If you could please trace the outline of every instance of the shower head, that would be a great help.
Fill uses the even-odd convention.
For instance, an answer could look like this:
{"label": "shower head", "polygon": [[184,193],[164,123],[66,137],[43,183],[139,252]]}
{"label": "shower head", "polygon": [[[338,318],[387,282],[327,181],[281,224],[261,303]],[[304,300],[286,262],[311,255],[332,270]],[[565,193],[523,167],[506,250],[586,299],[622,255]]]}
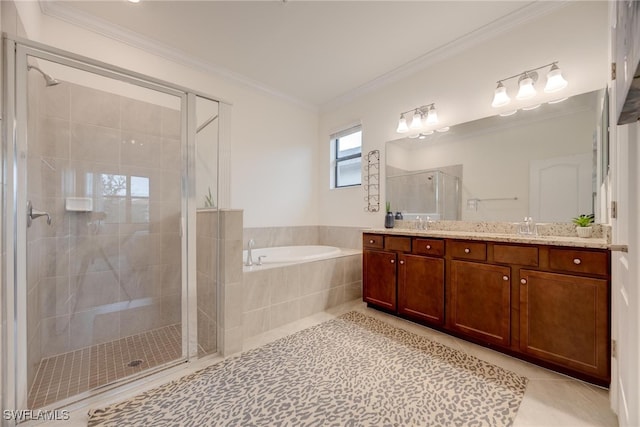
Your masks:
{"label": "shower head", "polygon": [[54,86],[59,84],[61,83],[50,75],[41,70],[40,68],[34,65],[28,65],[28,70],[34,69],[43,75],[47,87]]}

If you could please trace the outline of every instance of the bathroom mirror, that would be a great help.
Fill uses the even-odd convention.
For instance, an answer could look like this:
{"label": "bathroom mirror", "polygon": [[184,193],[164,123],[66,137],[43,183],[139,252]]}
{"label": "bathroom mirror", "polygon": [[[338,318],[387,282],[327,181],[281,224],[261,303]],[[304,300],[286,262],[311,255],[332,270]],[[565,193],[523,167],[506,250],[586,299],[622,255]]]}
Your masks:
{"label": "bathroom mirror", "polygon": [[538,222],[567,222],[579,214],[594,213],[598,223],[601,199],[601,187],[605,188],[603,176],[607,171],[608,158],[601,153],[606,146],[606,121],[602,106],[607,104],[604,89],[571,97],[559,103],[545,104],[531,110],[520,110],[509,116],[494,116],[452,126],[448,132],[436,132],[421,139],[411,136],[388,142],[386,146],[386,199],[394,212],[401,211],[407,220],[417,215],[430,216],[434,219],[446,219],[472,221],[521,221],[526,215]]}

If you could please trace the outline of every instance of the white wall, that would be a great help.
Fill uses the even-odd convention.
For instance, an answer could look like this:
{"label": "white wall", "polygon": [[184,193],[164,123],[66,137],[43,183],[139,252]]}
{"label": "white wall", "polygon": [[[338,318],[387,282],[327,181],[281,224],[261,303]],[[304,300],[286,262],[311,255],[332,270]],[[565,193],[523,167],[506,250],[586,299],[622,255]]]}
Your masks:
{"label": "white wall", "polygon": [[121,42],[42,14],[37,2],[15,2],[26,33],[16,35],[55,47],[197,90],[233,103],[231,138],[231,208],[244,209],[244,225],[250,227],[285,225],[309,225],[318,223],[316,189],[317,165],[315,157],[318,113],[293,103],[206,72],[185,66]]}
{"label": "white wall", "polygon": [[[318,139],[319,162],[322,166],[319,172],[319,195],[320,219],[324,225],[382,226],[384,213],[373,214],[364,211],[364,190],[357,187],[329,190],[329,161],[328,135],[342,126],[360,120],[363,126],[363,154],[378,148],[381,152],[384,165],[385,142],[400,137],[395,131],[400,113],[435,101],[442,127],[489,116],[496,113],[490,106],[497,80],[557,60],[570,84],[564,93],[571,95],[587,92],[604,87],[607,81],[607,2],[572,2],[554,12],[519,26],[515,29],[414,74],[321,115]],[[384,170],[382,170],[381,181],[384,196]],[[541,95],[539,99],[547,101],[550,96]],[[541,77],[544,82],[544,69]]]}

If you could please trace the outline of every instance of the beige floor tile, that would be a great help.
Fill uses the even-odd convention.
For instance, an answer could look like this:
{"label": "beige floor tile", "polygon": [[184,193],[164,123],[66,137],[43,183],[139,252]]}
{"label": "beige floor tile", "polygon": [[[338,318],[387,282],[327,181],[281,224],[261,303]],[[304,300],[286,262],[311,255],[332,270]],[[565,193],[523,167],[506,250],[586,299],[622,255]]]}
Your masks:
{"label": "beige floor tile", "polygon": [[[318,324],[352,310],[356,310],[388,322],[393,325],[460,350],[529,378],[527,389],[514,423],[514,427],[558,427],[617,426],[617,418],[609,407],[609,396],[608,391],[494,351],[370,308],[360,301],[353,301],[323,312],[313,315],[253,337],[244,342],[243,351],[255,348],[301,330]],[[96,396],[85,402],[76,406],[71,414],[71,422],[64,425],[73,426],[86,425],[87,419],[86,413],[88,407],[99,407],[131,397],[143,391],[197,370],[223,359],[218,357],[193,362],[146,380],[129,385],[123,390],[113,391],[102,396]]]}

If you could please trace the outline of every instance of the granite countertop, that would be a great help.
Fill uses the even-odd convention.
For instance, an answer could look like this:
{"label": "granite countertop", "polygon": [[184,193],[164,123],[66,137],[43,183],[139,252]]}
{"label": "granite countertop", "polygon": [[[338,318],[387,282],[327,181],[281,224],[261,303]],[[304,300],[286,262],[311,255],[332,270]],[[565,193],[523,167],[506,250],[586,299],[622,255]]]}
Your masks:
{"label": "granite countertop", "polygon": [[462,231],[446,230],[421,230],[406,228],[373,228],[364,230],[365,233],[373,233],[391,235],[444,238],[449,238],[471,240],[481,240],[499,242],[532,244],[560,246],[584,248],[609,249],[609,243],[606,238],[602,237],[582,238],[571,236],[540,235],[536,236],[503,233],[487,232]]}

